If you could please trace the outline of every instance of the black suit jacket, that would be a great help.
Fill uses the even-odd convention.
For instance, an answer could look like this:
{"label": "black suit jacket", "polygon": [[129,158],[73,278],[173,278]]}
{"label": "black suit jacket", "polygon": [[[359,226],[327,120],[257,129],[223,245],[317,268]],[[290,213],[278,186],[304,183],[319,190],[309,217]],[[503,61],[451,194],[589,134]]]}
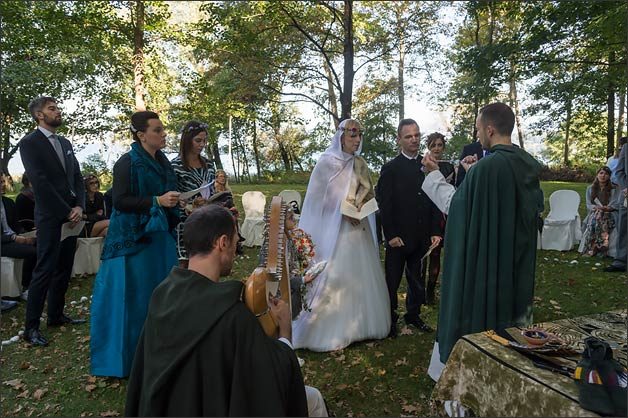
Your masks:
{"label": "black suit jacket", "polygon": [[21,140],[19,145],[21,158],[28,177],[33,187],[35,198],[35,223],[44,220],[54,220],[61,223],[66,220],[73,206],[85,207],[85,193],[84,184],[79,164],[74,154],[71,143],[65,137],[59,137],[65,160],[65,172],[53,147],[47,138],[40,130],[36,129]]}
{"label": "black suit jacket", "polygon": [[[467,156],[474,155],[476,156],[478,160],[482,158],[484,154],[480,141],[476,139],[476,141],[470,144],[465,145],[459,158],[461,160]],[[462,182],[466,174],[466,172],[462,165],[459,165],[458,173],[456,179],[456,187],[458,187]]]}
{"label": "black suit jacket", "polygon": [[[19,234],[23,232],[23,231],[20,225],[17,221],[16,210],[16,206],[14,201],[6,196],[2,196],[2,202],[4,206],[7,219],[7,224],[15,233]],[[5,235],[5,231],[0,222],[1,235],[2,239],[1,241],[3,244],[12,241],[9,235]]]}
{"label": "black suit jacket", "polygon": [[386,242],[397,236],[401,238],[405,245],[404,250],[409,253],[430,244],[430,237],[435,235],[442,236],[442,229],[440,225],[442,214],[421,188],[424,178],[420,162],[422,155],[417,157],[418,161],[410,160],[400,153],[396,158],[384,165],[381,170],[380,178],[377,185],[377,199]]}

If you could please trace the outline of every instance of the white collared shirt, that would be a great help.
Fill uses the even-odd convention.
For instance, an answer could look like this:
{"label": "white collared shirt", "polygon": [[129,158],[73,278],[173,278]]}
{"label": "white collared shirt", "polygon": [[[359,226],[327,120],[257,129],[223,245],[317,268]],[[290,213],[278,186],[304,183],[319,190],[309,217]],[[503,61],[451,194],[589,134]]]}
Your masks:
{"label": "white collared shirt", "polygon": [[416,160],[418,157],[418,152],[413,156],[411,156],[407,155],[402,149],[401,153],[403,156],[410,160]]}
{"label": "white collared shirt", "polygon": [[53,147],[53,149],[56,149],[55,142],[54,144],[55,138],[52,136],[56,134],[40,126],[38,126],[38,129],[46,136],[50,143]]}

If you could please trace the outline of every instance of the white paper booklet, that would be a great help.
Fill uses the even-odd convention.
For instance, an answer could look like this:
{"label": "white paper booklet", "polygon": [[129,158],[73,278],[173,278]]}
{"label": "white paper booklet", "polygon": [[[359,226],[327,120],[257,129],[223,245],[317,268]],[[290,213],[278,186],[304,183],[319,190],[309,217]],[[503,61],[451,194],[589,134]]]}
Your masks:
{"label": "white paper booklet", "polygon": [[375,198],[373,198],[365,203],[362,207],[360,211],[354,206],[349,203],[345,200],[342,201],[341,206],[341,213],[352,218],[356,219],[361,220],[378,210],[378,206]]}
{"label": "white paper booklet", "polygon": [[201,193],[201,196],[205,199],[209,198],[210,187],[214,184],[214,181],[211,182],[203,185],[196,189],[186,192],[180,194],[179,199],[182,200],[186,200],[190,198],[198,193]]}
{"label": "white paper booklet", "polygon": [[78,236],[79,234],[83,229],[85,225],[85,221],[81,221],[72,227],[72,226],[71,222],[67,222],[62,225],[60,241],[64,240],[68,237],[74,236]]}
{"label": "white paper booklet", "polygon": [[322,261],[315,264],[308,269],[305,273],[305,275],[312,275],[313,278],[317,277],[325,268],[327,264],[327,261]]}
{"label": "white paper booklet", "polygon": [[594,203],[598,206],[603,206],[600,200],[596,197],[596,200],[595,198]]}

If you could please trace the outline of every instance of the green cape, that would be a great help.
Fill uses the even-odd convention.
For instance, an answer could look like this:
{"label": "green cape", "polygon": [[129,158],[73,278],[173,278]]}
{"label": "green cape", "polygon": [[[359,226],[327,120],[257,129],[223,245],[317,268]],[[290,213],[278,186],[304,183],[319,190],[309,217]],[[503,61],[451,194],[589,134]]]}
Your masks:
{"label": "green cape", "polygon": [[455,343],[461,336],[489,329],[500,330],[510,326],[531,324],[535,273],[538,215],[543,209],[543,197],[538,178],[540,164],[524,150],[513,146],[497,145],[491,148],[491,154],[482,159],[472,168],[451,200],[445,235],[445,249],[438,328],[438,338],[441,362],[445,363]]}
{"label": "green cape", "polygon": [[128,386],[125,416],[307,416],[307,406],[303,381],[296,356],[290,347],[278,340],[267,337],[255,317],[240,300],[243,284],[236,281],[216,283],[195,272],[174,267],[170,275],[154,290],[143,332],[139,341]]}

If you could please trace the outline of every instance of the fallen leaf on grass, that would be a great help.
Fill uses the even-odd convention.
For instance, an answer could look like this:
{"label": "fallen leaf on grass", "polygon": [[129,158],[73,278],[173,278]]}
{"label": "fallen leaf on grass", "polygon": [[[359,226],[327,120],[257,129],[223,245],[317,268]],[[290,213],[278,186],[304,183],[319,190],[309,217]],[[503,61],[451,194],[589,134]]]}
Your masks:
{"label": "fallen leaf on grass", "polygon": [[41,399],[48,390],[49,389],[38,389],[33,393],[33,397],[37,400],[41,400]]}
{"label": "fallen leaf on grass", "polygon": [[400,330],[399,334],[402,335],[412,335],[414,334],[412,330],[409,327],[405,326]]}
{"label": "fallen leaf on grass", "polygon": [[120,413],[116,412],[118,411],[109,410],[100,413],[100,416],[107,417],[113,417],[120,416]]}
{"label": "fallen leaf on grass", "polygon": [[23,370],[29,369],[29,368],[31,365],[31,363],[26,361],[25,361],[21,363],[19,367],[22,371]]}
{"label": "fallen leaf on grass", "polygon": [[87,382],[90,383],[96,383],[97,379],[95,376],[88,376],[87,378]]}
{"label": "fallen leaf on grass", "polygon": [[408,365],[407,359],[404,356],[402,359],[398,360],[395,364],[395,366]]}
{"label": "fallen leaf on grass", "polygon": [[365,344],[367,348],[368,347],[370,348],[374,347],[375,343],[373,342],[369,342],[371,343],[367,343]]}
{"label": "fallen leaf on grass", "polygon": [[9,386],[10,386],[16,390],[20,390],[26,386],[22,383],[21,379],[11,379],[13,380],[4,381],[3,384]]}
{"label": "fallen leaf on grass", "polygon": [[336,386],[336,389],[339,390],[344,390],[349,386],[346,384],[340,384]]}
{"label": "fallen leaf on grass", "polygon": [[375,352],[374,354],[376,358],[382,357],[385,355],[381,352]]}
{"label": "fallen leaf on grass", "polygon": [[29,395],[30,391],[28,389],[24,391],[17,395],[16,394],[16,398],[27,398]]}
{"label": "fallen leaf on grass", "polygon": [[345,360],[345,355],[343,354],[335,358],[336,361],[341,362]]}
{"label": "fallen leaf on grass", "polygon": [[414,413],[418,411],[419,409],[420,408],[414,405],[405,404],[407,405],[402,405],[402,410],[407,413]]}
{"label": "fallen leaf on grass", "polygon": [[380,376],[384,376],[386,374],[386,370],[384,369],[380,369],[378,372],[378,373]]}
{"label": "fallen leaf on grass", "polygon": [[91,392],[95,390],[97,386],[93,384],[89,384],[85,386],[85,390],[88,392]]}

